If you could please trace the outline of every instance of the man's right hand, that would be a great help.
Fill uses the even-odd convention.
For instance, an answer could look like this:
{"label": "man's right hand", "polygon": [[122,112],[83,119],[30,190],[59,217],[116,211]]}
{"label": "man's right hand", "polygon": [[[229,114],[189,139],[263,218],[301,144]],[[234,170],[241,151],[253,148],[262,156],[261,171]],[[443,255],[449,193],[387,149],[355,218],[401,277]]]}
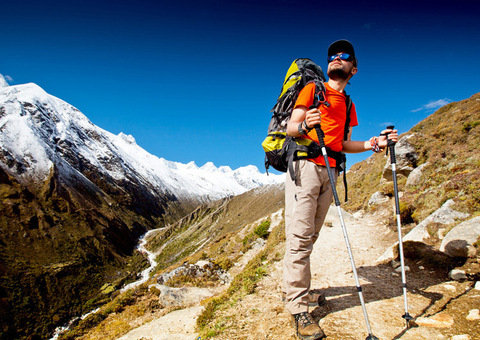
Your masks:
{"label": "man's right hand", "polygon": [[321,113],[319,109],[318,108],[315,108],[308,110],[306,113],[305,121],[308,127],[309,128],[313,128],[315,125],[320,124],[321,124]]}

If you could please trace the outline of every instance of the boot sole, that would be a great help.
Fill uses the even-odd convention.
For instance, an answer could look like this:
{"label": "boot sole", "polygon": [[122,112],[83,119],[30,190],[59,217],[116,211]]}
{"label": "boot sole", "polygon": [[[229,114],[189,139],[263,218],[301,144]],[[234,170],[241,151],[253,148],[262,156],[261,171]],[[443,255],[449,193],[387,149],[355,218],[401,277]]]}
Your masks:
{"label": "boot sole", "polygon": [[302,336],[297,334],[297,337],[302,340],[316,340],[325,339],[326,337],[326,335],[318,335],[306,336]]}

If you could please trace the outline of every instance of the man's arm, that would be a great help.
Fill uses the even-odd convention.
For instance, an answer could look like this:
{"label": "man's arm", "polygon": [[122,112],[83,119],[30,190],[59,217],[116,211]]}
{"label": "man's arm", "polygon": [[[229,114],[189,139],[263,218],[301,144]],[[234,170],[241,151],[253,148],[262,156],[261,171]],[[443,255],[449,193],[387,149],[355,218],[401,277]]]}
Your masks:
{"label": "man's arm", "polygon": [[[358,153],[370,150],[372,149],[371,141],[352,141],[351,138],[352,133],[352,129],[350,129],[347,140],[343,142],[343,152],[348,153]],[[398,134],[397,130],[387,129],[382,131],[380,137],[373,137],[377,138],[378,146],[382,152],[386,148],[388,144],[387,139],[391,139],[396,143],[398,139]]]}
{"label": "man's arm", "polygon": [[302,136],[299,131],[299,126],[308,132],[308,130],[313,128],[317,124],[321,124],[320,113],[319,108],[315,108],[309,111],[306,106],[297,106],[293,111],[290,119],[287,125],[287,135],[294,137]]}
{"label": "man's arm", "polygon": [[347,140],[343,142],[343,152],[348,153],[358,153],[366,151],[371,149],[370,142],[368,141],[363,142],[361,141],[353,141],[351,140],[352,132],[352,127],[350,127]]}

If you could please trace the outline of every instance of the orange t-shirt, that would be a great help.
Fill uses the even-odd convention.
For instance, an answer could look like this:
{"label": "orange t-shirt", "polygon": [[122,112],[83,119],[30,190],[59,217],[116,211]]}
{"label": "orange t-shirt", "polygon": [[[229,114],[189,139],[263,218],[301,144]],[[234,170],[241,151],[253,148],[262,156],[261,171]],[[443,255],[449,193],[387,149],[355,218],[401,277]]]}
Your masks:
{"label": "orange t-shirt", "polygon": [[[321,127],[325,135],[324,141],[326,146],[335,151],[342,151],[343,147],[344,130],[346,119],[346,98],[345,94],[335,90],[325,83],[326,91],[325,95],[327,102],[331,104],[330,107],[322,104],[318,107],[321,113]],[[295,106],[304,106],[308,109],[313,104],[315,92],[315,83],[309,83],[300,92],[297,100]],[[350,113],[351,117],[350,124],[351,127],[358,125],[356,110],[353,102]],[[305,137],[318,142],[318,137],[314,128]],[[318,157],[310,160],[317,164],[325,165],[323,154]],[[335,167],[336,163],[334,159],[329,158],[330,167]]]}

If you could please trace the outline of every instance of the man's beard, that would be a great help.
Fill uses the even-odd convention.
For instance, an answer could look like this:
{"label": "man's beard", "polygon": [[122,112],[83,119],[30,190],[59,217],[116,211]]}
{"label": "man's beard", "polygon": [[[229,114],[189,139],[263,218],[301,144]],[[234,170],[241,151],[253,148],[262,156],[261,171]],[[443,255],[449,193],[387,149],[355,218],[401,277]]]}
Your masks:
{"label": "man's beard", "polygon": [[343,68],[339,67],[328,70],[328,74],[327,72],[328,77],[332,79],[336,79],[347,80],[349,74],[347,74]]}

